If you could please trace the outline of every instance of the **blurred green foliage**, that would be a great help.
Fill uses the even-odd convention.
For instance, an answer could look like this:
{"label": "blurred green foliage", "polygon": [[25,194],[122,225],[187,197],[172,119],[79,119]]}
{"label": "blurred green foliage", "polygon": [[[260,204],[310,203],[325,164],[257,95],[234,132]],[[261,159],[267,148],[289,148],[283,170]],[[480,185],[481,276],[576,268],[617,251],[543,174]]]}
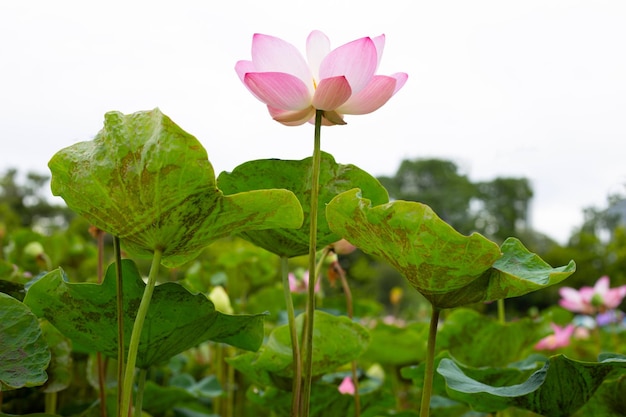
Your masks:
{"label": "blurred green foliage", "polygon": [[[410,179],[412,168],[431,169],[429,180],[417,178],[420,192],[411,196],[409,186],[401,195],[391,179],[381,179],[392,198],[404,198],[439,207],[465,234],[477,229],[497,241],[512,233],[551,265],[564,265],[574,258],[578,270],[561,285],[576,287],[593,284],[601,275],[610,275],[612,287],[626,284],[626,229],[614,212],[621,198],[609,197],[606,208],[590,208],[585,211],[585,220],[564,245],[534,231],[526,220],[532,191],[527,180],[502,178],[474,184],[452,163],[438,160],[423,164],[415,161],[405,164],[402,175]],[[358,361],[363,416],[415,416],[420,393],[419,368],[424,354],[429,303],[408,285],[407,281],[385,261],[358,251],[337,258],[348,278],[354,304],[354,318],[370,332],[370,342]],[[111,236],[98,234],[84,218],[71,214],[63,204],[51,202],[46,188],[48,177],[33,173],[23,178],[13,169],[0,175],[0,291],[20,301],[33,281],[48,271],[62,267],[71,282],[97,282],[99,273],[98,236],[102,239],[102,266],[109,265],[113,258]],[[223,344],[204,342],[149,370],[144,406],[152,416],[288,416],[288,393],[276,387],[290,385],[276,380],[274,386],[260,386],[254,379],[229,367],[227,358],[239,357],[241,351]],[[160,270],[159,282],[177,281],[193,293],[209,294],[216,286],[224,286],[236,314],[270,312],[265,322],[266,337],[286,323],[277,256],[242,239],[228,236],[209,245],[196,259],[176,268]],[[496,338],[509,332],[518,336],[516,348],[500,352],[497,365],[527,359],[533,344],[549,330],[547,322],[566,324],[573,316],[557,306],[558,286],[506,301],[506,317],[514,323],[501,330],[492,320],[496,310],[495,304],[477,304],[443,314],[438,350],[442,359],[448,355],[459,356],[471,366],[490,364],[489,349],[500,345]],[[63,362],[63,381],[57,393],[46,392],[44,387],[28,387],[1,392],[0,412],[11,414],[41,413],[50,397],[56,395],[57,416],[98,416],[98,361],[96,355],[73,349],[71,358],[59,357],[57,363]],[[352,397],[339,394],[336,387],[350,372],[348,363],[316,380],[312,415],[343,416],[354,414]],[[571,358],[596,361],[599,347],[605,351],[624,351],[626,334],[600,328],[587,339],[577,340],[559,352]],[[624,397],[615,394],[624,387],[624,372],[614,371],[576,416],[602,409],[606,416],[618,416]],[[346,299],[344,290],[326,262],[322,270],[322,289],[318,296],[318,308],[330,314],[346,315]],[[471,410],[467,404],[445,397],[445,389],[433,401],[432,416],[488,416]],[[115,360],[106,358],[99,368],[103,369],[109,416],[115,411]],[[306,268],[306,258],[294,257],[288,262],[292,271]],[[297,313],[305,308],[305,296],[293,294]],[[478,337],[483,348],[477,359],[469,351]],[[528,411],[509,408],[507,416],[530,416]],[[139,271],[148,271],[148,261],[137,261]],[[515,207],[506,213],[502,207]]]}

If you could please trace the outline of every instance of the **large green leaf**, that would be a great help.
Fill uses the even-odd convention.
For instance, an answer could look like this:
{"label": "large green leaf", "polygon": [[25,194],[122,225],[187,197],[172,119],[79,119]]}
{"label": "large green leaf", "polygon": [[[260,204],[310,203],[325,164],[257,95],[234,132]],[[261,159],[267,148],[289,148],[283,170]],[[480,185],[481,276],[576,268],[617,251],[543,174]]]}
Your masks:
{"label": "large green leaf", "polygon": [[476,367],[485,366],[506,366],[527,356],[532,350],[535,343],[551,332],[549,326],[543,321],[534,320],[529,318],[523,318],[511,322],[501,323],[496,319],[467,308],[459,308],[454,310],[447,316],[437,335],[437,348],[443,350],[448,350],[453,357],[462,363]]}
{"label": "large green leaf", "polygon": [[[370,332],[371,340],[366,351],[363,355],[364,359],[376,363],[393,365],[397,366],[420,362],[424,360],[426,356],[427,341],[428,335],[428,323],[423,322],[411,323],[405,327],[401,327],[390,325],[380,322]],[[393,345],[393,349],[389,348]]]}
{"label": "large green leaf", "polygon": [[184,388],[173,386],[161,386],[152,381],[147,381],[145,386],[142,406],[143,410],[147,411],[153,414],[161,414],[173,409],[176,405],[197,401],[197,397]]}
{"label": "large green leaf", "polygon": [[162,415],[174,409],[183,406],[187,403],[198,403],[198,400],[214,398],[225,395],[215,375],[208,376],[199,381],[195,381],[191,375],[187,374],[180,374],[171,378],[168,386],[159,385],[152,381],[146,382],[143,400],[143,409],[154,415],[158,414]]}
{"label": "large green leaf", "polygon": [[[317,381],[312,385],[309,415],[311,417],[344,417],[357,415],[354,409],[354,396],[342,394],[338,391],[339,380],[335,385],[322,381]],[[399,411],[393,410],[396,405],[396,399],[389,393],[379,389],[370,392],[360,393],[361,417],[383,417],[387,416],[400,417],[417,417],[417,415],[408,411]],[[291,392],[271,387],[263,389],[252,389],[248,391],[247,398],[251,401],[266,409],[271,410],[272,416],[291,417]],[[361,382],[367,383],[367,380]]]}
{"label": "large green leaf", "polygon": [[574,261],[563,267],[553,268],[536,255],[529,252],[517,239],[508,238],[500,248],[495,243],[476,233],[466,236],[459,233],[441,219],[426,205],[417,202],[397,201],[372,207],[371,201],[362,197],[358,188],[337,195],[328,205],[326,211],[330,228],[365,252],[381,257],[402,273],[412,286],[422,294],[437,308],[450,308],[472,303],[519,296],[561,282],[575,271]]}
{"label": "large green leaf", "polygon": [[[212,302],[203,294],[192,294],[177,283],[169,282],[156,286],[142,331],[136,366],[143,368],[162,362],[179,353],[208,340],[227,343],[248,350],[257,350],[263,341],[263,315],[229,315],[216,311]],[[110,357],[117,358],[117,329],[115,265],[113,263],[108,269],[102,284],[88,283],[69,283],[65,281],[61,270],[57,269],[44,276],[29,289],[24,302],[39,316],[44,317],[75,343],[91,351],[99,351]],[[134,319],[144,291],[145,284],[132,260],[122,260],[125,340],[128,345]]]}
{"label": "large green leaf", "polygon": [[135,255],[150,255],[157,249],[162,250],[164,266],[177,266],[193,258],[207,245],[218,238],[248,230],[275,228],[299,228],[303,222],[303,213],[297,198],[288,190],[261,190],[225,196],[216,186],[214,171],[205,150],[197,139],[183,130],[157,109],[128,115],[113,111],[106,114],[104,127],[92,141],[77,143],[56,153],[48,164],[52,173],[51,186],[53,194],[61,196],[71,209],[82,215],[94,225],[120,238],[128,251]]}
{"label": "large green leaf", "polygon": [[[549,358],[543,367],[535,372],[527,379],[519,384],[509,385],[500,385],[494,375],[495,368],[473,368],[460,365],[449,359],[442,359],[436,371],[445,378],[451,398],[466,402],[478,411],[491,412],[511,407],[526,409],[542,415],[554,417],[568,417],[586,403],[610,373],[618,368],[626,368],[626,357],[622,355],[615,355],[607,358],[600,362],[585,362],[570,359],[562,355],[556,355]],[[487,374],[497,384],[480,382]]]}
{"label": "large green leaf", "polygon": [[59,415],[55,414],[41,413],[21,414],[20,415],[8,414],[0,413],[0,417],[59,417]]}
{"label": "large green leaf", "polygon": [[[480,377],[482,382],[500,386],[516,384],[523,381],[544,364],[547,358],[540,355],[530,357],[527,362],[513,363],[503,368],[489,367],[474,368],[463,364],[464,368],[476,372],[480,372]],[[401,374],[404,378],[411,379],[416,387],[423,387],[425,374],[426,362],[424,361],[417,365],[405,366],[400,369]],[[446,380],[441,374],[436,372],[433,376],[433,394],[451,401],[455,401],[447,397]],[[460,363],[457,359],[452,356],[449,351],[445,350],[438,353],[434,359],[434,369],[437,369],[442,360],[450,360],[454,363]]]}
{"label": "large green leaf", "polygon": [[626,373],[618,378],[611,380],[608,377],[599,388],[591,399],[585,404],[577,415],[583,416],[606,417],[626,417],[626,384]]}
{"label": "large green leaf", "polygon": [[[460,416],[463,417],[482,417],[484,414],[463,414],[471,409],[466,403],[450,399],[447,395],[445,381],[443,377],[436,372],[433,376],[432,394],[430,401],[430,407],[433,416],[454,417]],[[422,388],[424,384],[425,368],[425,361],[417,365],[407,366],[400,368],[400,373],[403,378],[412,380],[414,386]],[[436,369],[440,362],[444,358],[451,358],[449,352],[445,351],[439,353],[434,360],[434,366]]]}
{"label": "large green leaf", "polygon": [[[18,283],[6,280],[0,280],[0,293],[4,293],[10,295],[16,299],[22,301],[26,292],[23,284]],[[5,276],[2,271],[4,264],[9,264],[8,262],[0,260],[0,276]],[[11,265],[13,268],[14,266],[12,263]]]}
{"label": "large green leaf", "polygon": [[43,335],[37,319],[25,304],[6,294],[0,292],[0,390],[37,386],[44,384],[48,377],[45,371],[50,361],[51,354]]}
{"label": "large green leaf", "polygon": [[50,363],[47,369],[48,379],[42,390],[43,392],[50,393],[58,392],[64,390],[71,384],[73,375],[72,345],[70,340],[66,337],[48,321],[42,319],[41,324],[42,333],[49,347],[51,354],[51,358]]}
{"label": "large green leaf", "polygon": [[[344,316],[335,316],[316,309],[315,314],[315,328],[313,336],[313,367],[314,376],[325,374],[357,358],[366,348],[369,341],[369,333],[364,327]],[[284,382],[284,389],[292,385],[285,381],[293,376],[291,339],[288,325],[281,325],[272,331],[267,341],[257,353],[245,353],[228,360],[234,367],[258,382],[268,385],[277,384],[282,387],[280,380]],[[296,317],[296,326],[299,336],[302,329],[304,313]]]}
{"label": "large green leaf", "polygon": [[[305,221],[301,228],[297,229],[276,228],[268,230],[252,230],[241,233],[242,237],[280,256],[293,257],[307,254],[309,249],[309,239],[312,157],[301,160],[285,160],[273,159],[250,161],[235,168],[231,173],[223,172],[218,176],[217,182],[220,189],[229,194],[264,189],[283,188],[294,192],[303,208]],[[322,247],[337,241],[342,237],[331,231],[327,223],[325,208],[327,203],[338,194],[356,187],[360,188],[365,196],[376,204],[382,204],[389,201],[387,190],[373,176],[353,165],[337,164],[331,154],[322,152],[320,166],[320,184],[319,189],[317,246]]]}

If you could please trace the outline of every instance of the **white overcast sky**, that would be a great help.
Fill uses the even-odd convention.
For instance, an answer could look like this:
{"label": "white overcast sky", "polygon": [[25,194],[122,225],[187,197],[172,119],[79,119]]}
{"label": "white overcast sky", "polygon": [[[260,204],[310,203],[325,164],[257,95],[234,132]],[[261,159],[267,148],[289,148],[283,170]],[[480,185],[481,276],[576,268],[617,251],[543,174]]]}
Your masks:
{"label": "white overcast sky", "polygon": [[387,41],[379,73],[407,72],[410,78],[404,88],[375,114],[346,117],[347,125],[322,129],[322,148],[342,163],[352,163],[375,175],[393,175],[402,159],[432,157],[453,160],[472,181],[490,180],[498,176],[528,177],[535,191],[531,223],[536,228],[563,243],[582,222],[582,208],[606,205],[606,195],[623,191],[626,177],[626,0],[424,1],[259,0],[185,1],[56,1],[2,0],[0,4],[0,172],[12,167],[48,173],[47,162],[55,152],[78,141],[90,140],[101,129],[104,112],[115,110],[128,113],[157,107],[203,143],[218,174],[248,160],[263,158],[303,159],[312,153],[313,126],[285,127],[271,120],[264,107],[240,82],[233,69],[237,60],[249,59],[252,34],[258,32],[281,37],[304,50],[305,37],[315,28],[327,33],[334,47],[363,36],[386,35]]}

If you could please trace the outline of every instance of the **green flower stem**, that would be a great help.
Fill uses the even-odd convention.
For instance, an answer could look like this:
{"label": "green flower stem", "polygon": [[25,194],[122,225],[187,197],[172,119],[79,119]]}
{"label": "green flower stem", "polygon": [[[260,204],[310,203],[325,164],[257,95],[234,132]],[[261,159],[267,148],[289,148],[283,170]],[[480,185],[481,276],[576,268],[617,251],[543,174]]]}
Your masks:
{"label": "green flower stem", "polygon": [[614,321],[611,326],[610,324],[611,332],[611,341],[612,345],[610,350],[609,351],[615,352],[619,352],[620,347],[618,335],[620,331],[620,325],[618,321]]}
{"label": "green flower stem", "polygon": [[292,415],[297,416],[299,409],[302,381],[302,364],[299,344],[298,342],[297,331],[295,321],[295,312],[289,284],[289,274],[288,259],[285,255],[280,257],[281,265],[281,273],[283,289],[288,318],[288,324],[290,331],[291,341],[292,345],[294,374],[292,389]]}
{"label": "green flower stem", "polygon": [[[227,372],[227,380],[228,384],[227,399],[228,397],[226,417],[234,417],[235,403],[235,367],[231,366],[226,362]],[[231,351],[231,347],[224,345],[224,348],[228,357],[232,357]]]}
{"label": "green flower stem", "polygon": [[[326,246],[322,251],[317,262],[314,272],[312,275],[309,271],[309,280],[307,289],[307,293],[309,287],[316,288],[318,284],[318,280],[321,274],[321,270],[327,256],[330,252],[330,247]],[[303,339],[306,339],[307,335],[309,335],[307,328],[309,322],[305,320],[303,324],[304,329],[302,334],[304,334]],[[316,295],[314,295],[314,300],[316,304],[320,301]],[[307,342],[303,341],[302,345],[305,346]],[[306,308],[308,308],[308,299]],[[315,289],[313,292],[315,293]]]}
{"label": "green flower stem", "polygon": [[[353,320],[353,301],[351,292],[344,269],[341,266],[337,260],[335,267],[339,275],[346,300],[347,313],[349,318]],[[355,417],[360,417],[361,409],[357,368],[357,361],[353,360],[351,363],[351,369],[352,379],[355,389],[354,393]]]}
{"label": "green flower stem", "polygon": [[406,408],[405,399],[404,401],[406,391],[400,379],[400,373],[399,366],[395,365],[390,365],[390,370],[389,374],[391,377],[391,390],[394,394],[395,400],[395,408],[398,410],[402,410]]}
{"label": "green flower stem", "polygon": [[123,286],[121,262],[121,250],[119,237],[114,236],[113,239],[115,263],[116,267],[116,289],[117,311],[117,329],[118,333],[117,372],[117,417],[123,417],[122,406],[123,390],[124,366],[125,363],[124,358],[125,347],[124,334],[124,317],[123,294]]}
{"label": "green flower stem", "polygon": [[498,313],[498,317],[499,323],[504,324],[506,323],[506,319],[505,308],[504,299],[498,299],[497,301]]}
{"label": "green flower stem", "polygon": [[52,415],[56,414],[57,404],[58,395],[57,392],[49,392],[45,393],[45,400],[44,398],[45,406],[45,413],[48,414]]}
{"label": "green flower stem", "polygon": [[[317,280],[320,278],[321,274],[322,267],[323,267],[326,260],[332,249],[330,246],[326,246],[322,251],[320,255],[320,258],[316,265],[315,272],[314,270],[313,278],[311,278],[311,273],[309,276],[309,285],[311,285],[311,281],[314,288],[317,284]],[[310,280],[313,279],[313,281]]]}
{"label": "green flower stem", "polygon": [[[310,216],[310,228],[309,259],[308,266],[309,274],[315,273],[316,269],[317,215],[318,211],[319,183],[321,156],[321,127],[323,112],[322,110],[316,110],[314,137],[314,147],[312,160],[311,181]],[[305,317],[303,346],[305,354],[304,370],[304,380],[301,407],[301,417],[308,417],[312,379],[312,368],[313,334],[315,303],[315,275],[310,275]]]}
{"label": "green flower stem", "polygon": [[146,381],[147,373],[147,369],[141,369],[138,376],[138,387],[136,399],[135,404],[134,417],[142,417],[142,412],[143,394]]}
{"label": "green flower stem", "polygon": [[[106,389],[106,384],[105,380],[106,366],[105,361],[101,352],[96,352],[96,359],[98,374],[98,389],[100,413],[101,417],[107,417]],[[97,280],[98,284],[102,284],[104,273],[104,233],[102,230],[95,228],[94,236],[95,236],[97,244]]]}
{"label": "green flower stem", "polygon": [[440,310],[433,306],[431,316],[428,339],[424,381],[422,393],[420,417],[428,417],[430,410],[430,402],[432,394],[434,371],[435,345],[436,341],[437,329],[439,320]]}
{"label": "green flower stem", "polygon": [[[221,343],[214,343],[214,352],[212,356],[213,360],[213,366],[214,372],[221,386],[225,389],[226,383],[224,375],[224,365],[225,367],[224,358],[224,354],[223,347]],[[213,408],[213,414],[218,415],[222,415],[222,412],[225,407],[223,397],[219,396],[214,398],[212,402]]]}
{"label": "green flower stem", "polygon": [[602,336],[600,328],[596,325],[594,329],[592,329],[592,334],[595,344],[596,349],[595,356],[596,358],[602,351]]}
{"label": "green flower stem", "polygon": [[122,409],[125,414],[130,410],[130,403],[133,386],[136,360],[140,341],[141,333],[150,303],[153,291],[155,286],[162,254],[161,249],[156,249],[154,253],[147,284],[144,291],[133,327],[130,342],[124,380],[124,387],[122,403]]}
{"label": "green flower stem", "polygon": [[106,384],[105,380],[106,366],[105,361],[103,357],[101,352],[96,352],[96,359],[98,379],[98,391],[100,414],[101,417],[107,417],[106,406]]}

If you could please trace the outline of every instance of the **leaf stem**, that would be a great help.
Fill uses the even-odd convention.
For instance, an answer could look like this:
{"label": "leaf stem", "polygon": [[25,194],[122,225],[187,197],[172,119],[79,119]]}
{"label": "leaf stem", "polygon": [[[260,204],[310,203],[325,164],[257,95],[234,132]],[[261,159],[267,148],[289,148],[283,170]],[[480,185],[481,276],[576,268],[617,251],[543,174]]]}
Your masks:
{"label": "leaf stem", "polygon": [[[226,417],[234,417],[235,401],[235,368],[227,362],[225,364],[227,372],[227,389],[228,387],[227,396],[228,400],[227,404],[227,408]],[[227,357],[231,357],[231,350],[229,346],[224,346],[225,352]]]}
{"label": "leaf stem", "polygon": [[428,339],[424,381],[422,393],[420,417],[428,417],[430,410],[430,402],[432,395],[434,372],[434,357],[437,329],[439,320],[440,310],[433,306],[431,314]]}
{"label": "leaf stem", "polygon": [[45,413],[51,415],[56,414],[56,413],[58,394],[57,392],[49,392],[45,393]]}
{"label": "leaf stem", "polygon": [[[336,259],[334,267],[340,278],[346,301],[346,306],[348,317],[353,320],[353,301],[351,292],[347,278],[344,270]],[[353,360],[351,363],[351,367],[352,381],[355,388],[354,393],[355,417],[360,417],[361,413],[361,408],[359,390],[359,385],[357,369],[357,361]]]}
{"label": "leaf stem", "polygon": [[504,299],[498,299],[497,301],[498,315],[498,320],[500,324],[505,324],[506,322],[506,317]]}
{"label": "leaf stem", "polygon": [[[320,258],[316,265],[316,267],[313,275],[309,271],[309,285],[313,285],[314,287],[318,285],[318,279],[320,279],[322,268],[326,259],[330,253],[332,249],[329,245],[322,250],[320,254]],[[310,280],[313,279],[313,281]]]}
{"label": "leaf stem", "polygon": [[[224,373],[224,355],[223,344],[217,342],[211,345],[214,347],[214,352],[211,356],[213,361],[213,369],[216,376],[223,390],[226,390],[226,379]],[[225,408],[224,401],[221,395],[217,397],[212,400],[213,410],[213,414],[222,416]]]}
{"label": "leaf stem", "polygon": [[138,386],[135,404],[134,417],[141,417],[142,413],[143,394],[145,386],[147,375],[147,369],[140,369],[138,377]]}
{"label": "leaf stem", "polygon": [[[310,220],[310,228],[309,255],[308,266],[309,274],[315,274],[316,268],[317,219],[319,191],[319,183],[321,156],[321,129],[323,110],[316,110],[314,137],[314,147],[312,160],[311,177]],[[315,300],[315,275],[310,276],[307,296],[306,313],[304,327],[305,329],[303,343],[305,358],[303,373],[304,379],[301,406],[301,417],[308,417],[311,391],[312,377],[313,328],[314,324]]]}
{"label": "leaf stem", "polygon": [[[98,391],[99,395],[100,417],[107,417],[106,390],[105,378],[106,368],[106,364],[101,352],[96,352],[96,359],[98,374]],[[97,244],[97,280],[98,284],[102,284],[104,273],[104,231],[94,227],[93,231]]]}
{"label": "leaf stem", "polygon": [[295,312],[289,284],[289,274],[288,259],[285,255],[280,257],[281,265],[281,273],[283,289],[288,319],[288,323],[292,345],[294,374],[292,388],[292,415],[296,417],[299,413],[299,409],[301,393],[302,377],[302,364],[295,320]]}
{"label": "leaf stem", "polygon": [[117,416],[122,417],[123,413],[122,401],[123,395],[123,382],[125,367],[124,352],[125,354],[124,321],[123,285],[122,273],[120,241],[119,237],[114,236],[113,239],[115,263],[116,267],[116,286],[117,318],[117,338],[118,342],[117,363]]}
{"label": "leaf stem", "polygon": [[124,379],[124,387],[122,405],[122,409],[124,413],[129,412],[134,380],[135,367],[141,335],[141,333],[150,303],[153,291],[155,287],[162,254],[161,249],[155,249],[148,279],[133,326],[129,347],[126,367]]}

